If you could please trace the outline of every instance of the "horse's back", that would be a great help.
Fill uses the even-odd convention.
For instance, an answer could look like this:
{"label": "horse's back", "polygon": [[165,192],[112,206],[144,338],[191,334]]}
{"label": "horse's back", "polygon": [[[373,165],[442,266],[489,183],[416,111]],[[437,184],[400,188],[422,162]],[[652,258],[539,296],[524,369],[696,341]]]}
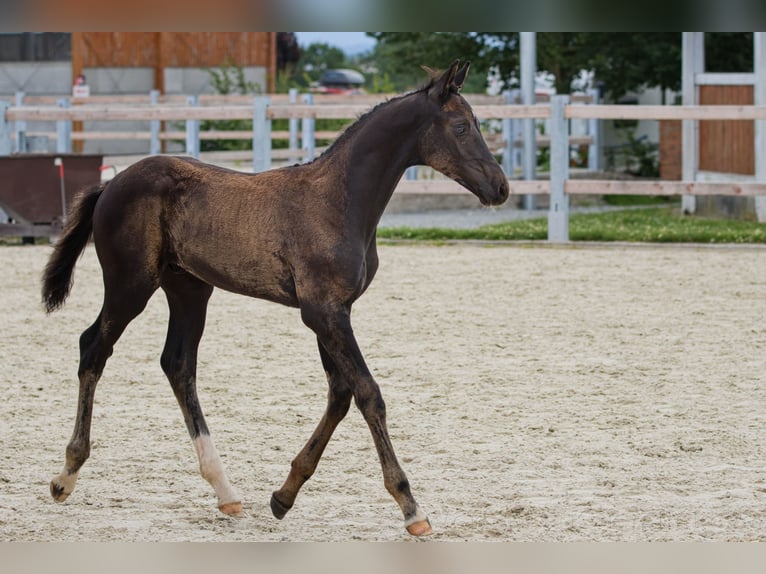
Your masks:
{"label": "horse's back", "polygon": [[155,156],[140,161],[119,174],[108,186],[99,202],[94,220],[94,237],[102,264],[116,261],[115,268],[136,268],[136,262],[156,279],[167,266],[178,271],[185,271],[210,284],[227,290],[295,305],[295,290],[287,260],[292,233],[296,228],[295,206],[280,185],[285,175],[270,173],[254,175],[218,167],[191,159],[167,156]]}

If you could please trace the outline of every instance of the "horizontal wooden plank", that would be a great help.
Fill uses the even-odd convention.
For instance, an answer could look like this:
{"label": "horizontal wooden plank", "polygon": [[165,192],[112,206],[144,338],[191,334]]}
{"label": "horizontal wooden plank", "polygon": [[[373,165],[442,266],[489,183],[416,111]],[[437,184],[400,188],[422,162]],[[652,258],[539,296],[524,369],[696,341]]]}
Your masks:
{"label": "horizontal wooden plank", "polygon": [[[83,121],[96,121],[100,120],[123,121],[160,120],[164,121],[253,119],[253,105],[205,106],[171,106],[83,105],[66,108],[55,106],[11,106],[6,113],[6,118],[11,121],[56,121],[60,120]],[[285,105],[270,105],[267,109],[269,119],[309,118],[322,119],[355,119],[370,110],[370,106],[362,104],[330,105],[287,104]],[[492,105],[481,105],[473,108],[479,119],[506,118],[545,118],[550,116],[550,107],[546,105],[524,106]]]}
{"label": "horizontal wooden plank", "polygon": [[19,107],[10,107],[5,115],[8,120],[45,121],[69,120],[74,121],[95,121],[99,120],[122,121],[161,120],[168,121],[199,120],[252,119],[253,115],[253,106],[202,107],[186,106],[114,106],[98,105],[96,106],[75,106],[68,108],[53,106]]}
{"label": "horizontal wooden plank", "polygon": [[[84,121],[107,120],[120,121],[160,120],[169,121],[253,119],[253,105],[209,106],[120,106],[96,105],[65,108],[54,106],[11,106],[6,113],[6,119],[13,121],[54,121],[61,120]],[[640,105],[568,105],[565,111],[566,118],[589,119],[627,119],[732,120],[766,120],[766,106],[733,105],[680,106]],[[368,111],[370,106],[357,104],[341,105],[323,105],[289,104],[291,105],[269,105],[267,114],[270,119],[303,118],[328,119],[353,119]],[[496,105],[483,105],[474,107],[474,111],[480,119],[503,118],[547,118],[550,114],[550,107],[546,105],[522,106]]]}
{"label": "horizontal wooden plank", "polygon": [[626,181],[604,180],[581,180],[567,180],[565,184],[565,191],[570,194],[599,195],[647,195],[651,196],[712,195],[748,196],[766,195],[766,183],[748,182],[736,182],[726,183],[671,181]]}
{"label": "horizontal wooden plank", "polygon": [[472,108],[477,118],[481,120],[486,119],[544,119],[550,117],[550,105],[544,104],[536,105],[485,105],[473,106]]}
{"label": "horizontal wooden plank", "polygon": [[570,105],[565,108],[565,117],[575,119],[622,119],[655,120],[743,120],[766,119],[766,106],[729,105],[685,106],[639,105],[606,105],[578,106]]}
{"label": "horizontal wooden plank", "polygon": [[[74,105],[124,104],[139,105],[147,105],[151,104],[149,92],[142,94],[122,94],[118,95],[100,94],[94,94],[86,98],[73,97],[69,94],[51,95],[24,95],[23,99],[24,105],[56,105],[59,100],[67,99]],[[314,103],[318,105],[333,104],[363,104],[373,106],[398,96],[402,94],[358,94],[350,95],[313,93]],[[238,105],[251,104],[256,94],[229,94],[225,95],[217,94],[202,94],[197,96],[200,105]],[[503,104],[505,101],[503,95],[493,96],[485,94],[462,94],[471,105]],[[186,105],[188,96],[181,94],[160,94],[158,98],[158,104]],[[277,94],[266,94],[274,104],[289,104],[289,94],[283,93]]]}
{"label": "horizontal wooden plank", "polygon": [[[455,194],[470,193],[467,189],[450,179],[416,180],[411,180],[401,179],[396,188],[396,193],[445,194]],[[549,189],[549,182],[541,180],[524,181],[518,180],[510,180],[509,185],[511,195],[547,194]]]}

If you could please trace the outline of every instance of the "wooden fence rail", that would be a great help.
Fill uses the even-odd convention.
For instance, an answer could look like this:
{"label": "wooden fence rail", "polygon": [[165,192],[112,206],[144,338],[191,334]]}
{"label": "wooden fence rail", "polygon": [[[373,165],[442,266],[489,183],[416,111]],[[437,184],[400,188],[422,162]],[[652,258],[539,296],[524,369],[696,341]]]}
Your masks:
{"label": "wooden fence rail", "polygon": [[[639,182],[580,180],[569,180],[569,147],[572,142],[568,126],[570,119],[670,119],[690,121],[703,120],[756,120],[758,134],[766,122],[766,106],[665,106],[573,105],[568,96],[553,96],[549,104],[517,105],[490,103],[476,103],[473,107],[478,119],[547,119],[550,124],[551,172],[549,181],[511,181],[514,194],[550,194],[549,241],[568,241],[568,196],[572,194],[711,195],[759,196],[766,195],[766,181],[705,183],[689,181],[674,182],[664,181]],[[71,139],[71,129],[65,129],[74,121],[116,120],[125,121],[186,121],[187,153],[199,157],[199,120],[253,120],[253,152],[246,152],[245,157],[251,154],[254,172],[269,169],[273,157],[298,150],[271,150],[271,121],[277,119],[300,119],[304,121],[304,132],[313,133],[313,125],[305,122],[318,119],[347,119],[357,117],[370,109],[370,104],[324,104],[272,103],[269,97],[256,97],[248,105],[237,103],[224,106],[179,105],[158,104],[150,106],[87,104],[72,106],[11,106],[9,102],[0,102],[0,155],[11,154],[11,122],[56,121],[58,139]],[[416,189],[447,193],[459,192],[459,186],[451,181],[409,181],[404,179],[397,190],[408,194]],[[765,162],[766,158],[757,156],[757,162]],[[313,151],[302,156],[312,159]],[[755,173],[765,173],[762,168]]]}

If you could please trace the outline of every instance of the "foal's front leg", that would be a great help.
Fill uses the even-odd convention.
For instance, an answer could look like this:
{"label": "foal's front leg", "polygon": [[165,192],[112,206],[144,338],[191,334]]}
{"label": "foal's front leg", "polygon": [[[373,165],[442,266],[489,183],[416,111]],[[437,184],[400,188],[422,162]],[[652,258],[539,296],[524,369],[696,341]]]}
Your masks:
{"label": "foal's front leg", "polygon": [[348,412],[352,397],[351,390],[332,360],[319,342],[319,350],[329,387],[326,410],[314,432],[298,455],[293,459],[288,477],[282,487],[272,495],[270,505],[275,518],[282,519],[292,506],[302,485],[312,476],[325,449],[336,427]]}
{"label": "foal's front leg", "polygon": [[409,482],[397,459],[387,430],[385,405],[379,387],[368,370],[353,333],[350,322],[350,308],[330,309],[314,306],[303,305],[301,311],[303,320],[317,335],[319,341],[350,387],[356,404],[369,427],[376,447],[383,471],[385,487],[399,505],[403,513],[407,531],[412,535],[419,536],[431,534],[432,530],[426,514],[420,509],[411,493]]}

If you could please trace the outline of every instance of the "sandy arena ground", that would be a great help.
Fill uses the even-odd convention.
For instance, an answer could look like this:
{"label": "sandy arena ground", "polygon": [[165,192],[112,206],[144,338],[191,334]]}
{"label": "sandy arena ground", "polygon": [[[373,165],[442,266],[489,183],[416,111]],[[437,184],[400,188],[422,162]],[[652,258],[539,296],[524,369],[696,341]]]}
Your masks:
{"label": "sandy arena ground", "polygon": [[[429,513],[437,540],[569,541],[766,540],[766,249],[755,248],[636,247],[626,246],[561,248],[461,246],[382,246],[379,276],[355,308],[354,325],[362,349],[384,392],[392,439],[421,506]],[[101,301],[100,269],[91,247],[77,266],[73,292],[64,310],[46,317],[39,302],[39,278],[50,247],[0,247],[2,320],[0,332],[0,541],[172,541],[407,540],[398,507],[383,488],[379,464],[368,429],[354,406],[337,431],[317,469],[283,522],[272,518],[268,505],[270,494],[286,477],[291,459],[307,439],[324,410],[326,385],[313,338],[294,310],[217,291],[211,301],[198,374],[201,403],[231,479],[243,496],[249,517],[235,520],[218,513],[212,490],[198,474],[196,458],[171,391],[158,364],[168,315],[160,292],[119,341],[96,394],[91,456],[69,501],[56,505],[47,491],[50,478],[60,470],[76,412],[78,336],[96,317]]]}

